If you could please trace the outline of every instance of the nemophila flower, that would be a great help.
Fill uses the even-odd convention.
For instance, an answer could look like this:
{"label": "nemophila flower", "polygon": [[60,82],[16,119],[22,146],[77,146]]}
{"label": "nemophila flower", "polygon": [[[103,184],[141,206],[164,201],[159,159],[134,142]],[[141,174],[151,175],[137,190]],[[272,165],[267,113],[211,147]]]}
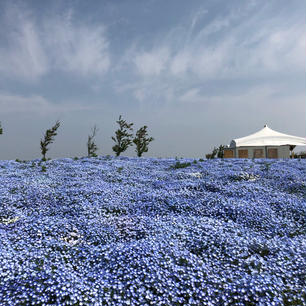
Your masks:
{"label": "nemophila flower", "polygon": [[306,245],[305,240],[306,216],[304,161],[290,160],[216,160],[194,163],[187,159],[182,161],[191,165],[177,170],[172,166],[177,162],[173,159],[163,159],[111,158],[100,157],[91,159],[83,158],[75,161],[68,159],[47,161],[48,172],[41,172],[35,161],[21,164],[11,161],[0,161],[0,305],[305,305],[306,271]]}

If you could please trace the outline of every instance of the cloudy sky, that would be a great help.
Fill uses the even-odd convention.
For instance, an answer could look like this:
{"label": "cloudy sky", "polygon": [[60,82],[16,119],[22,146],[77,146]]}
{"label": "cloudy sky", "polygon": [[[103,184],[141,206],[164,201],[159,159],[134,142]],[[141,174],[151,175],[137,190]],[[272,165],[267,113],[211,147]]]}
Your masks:
{"label": "cloudy sky", "polygon": [[[1,0],[0,5],[0,119],[4,132],[0,137],[0,159],[30,159],[40,157],[39,140],[58,118],[62,122],[57,137],[49,152],[50,157],[69,157],[86,155],[86,137],[95,123],[99,129],[96,139],[100,155],[112,154],[112,136],[116,128],[116,121],[120,114],[129,122],[134,122],[135,129],[147,124],[149,133],[155,138],[147,155],[159,157],[202,157],[219,144],[229,144],[231,139],[245,136],[258,130],[265,124],[278,131],[298,136],[306,136],[306,106],[305,102],[306,84],[306,2],[302,0],[231,0],[174,0],[32,1],[11,1]],[[125,155],[135,156],[134,148],[130,148]]]}

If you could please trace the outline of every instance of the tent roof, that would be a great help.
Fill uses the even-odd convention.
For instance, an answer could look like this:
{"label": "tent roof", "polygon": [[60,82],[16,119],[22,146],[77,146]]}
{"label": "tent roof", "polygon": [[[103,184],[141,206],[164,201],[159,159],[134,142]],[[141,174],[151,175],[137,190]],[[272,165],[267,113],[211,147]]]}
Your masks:
{"label": "tent roof", "polygon": [[297,145],[302,146],[306,145],[306,139],[303,137],[298,137],[280,133],[271,129],[266,125],[262,129],[257,132],[245,137],[234,139],[231,142],[231,147],[252,146],[275,146],[288,145],[292,145],[296,146]]}

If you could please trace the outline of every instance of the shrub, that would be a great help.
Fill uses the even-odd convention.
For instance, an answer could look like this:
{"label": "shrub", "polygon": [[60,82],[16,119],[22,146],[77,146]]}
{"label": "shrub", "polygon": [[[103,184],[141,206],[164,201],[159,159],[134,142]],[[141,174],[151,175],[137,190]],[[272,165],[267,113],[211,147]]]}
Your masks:
{"label": "shrub", "polygon": [[171,166],[171,168],[176,169],[185,168],[191,166],[191,163],[189,162],[184,162],[180,163],[178,160],[175,164],[176,165]]}

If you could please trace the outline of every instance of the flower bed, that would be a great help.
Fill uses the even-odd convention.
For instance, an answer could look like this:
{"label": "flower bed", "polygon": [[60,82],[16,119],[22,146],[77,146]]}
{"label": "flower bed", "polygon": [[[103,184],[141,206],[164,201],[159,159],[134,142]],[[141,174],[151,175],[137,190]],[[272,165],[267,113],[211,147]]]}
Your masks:
{"label": "flower bed", "polygon": [[90,159],[84,158],[78,160],[62,159],[45,162],[46,171],[42,172],[36,161],[20,163],[12,161],[0,161],[0,305],[250,305],[306,305],[306,199],[306,160],[212,160],[195,163],[191,160],[181,160],[187,167],[175,167],[177,161],[173,159],[151,159],[98,157]]}

